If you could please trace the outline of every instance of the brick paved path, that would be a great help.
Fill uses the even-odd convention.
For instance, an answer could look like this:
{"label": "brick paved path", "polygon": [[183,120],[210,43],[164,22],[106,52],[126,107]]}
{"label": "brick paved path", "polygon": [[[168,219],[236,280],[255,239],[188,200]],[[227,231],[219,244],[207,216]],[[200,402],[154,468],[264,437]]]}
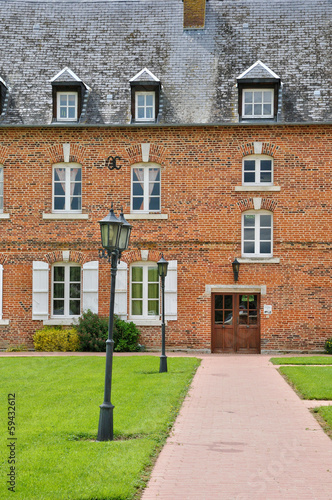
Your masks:
{"label": "brick paved path", "polygon": [[332,441],[324,432],[304,404],[292,390],[273,366],[269,362],[270,356],[260,355],[212,355],[204,356],[190,391],[166,445],[159,456],[147,488],[143,494],[142,500],[170,499],[175,500],[271,500],[332,499]]}

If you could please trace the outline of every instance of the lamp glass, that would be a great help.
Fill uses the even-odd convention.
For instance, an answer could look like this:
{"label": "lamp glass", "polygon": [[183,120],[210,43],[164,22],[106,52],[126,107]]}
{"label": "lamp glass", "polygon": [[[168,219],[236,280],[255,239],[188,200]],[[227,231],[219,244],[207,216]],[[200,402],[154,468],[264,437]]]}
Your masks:
{"label": "lamp glass", "polygon": [[169,264],[168,261],[165,260],[163,256],[162,256],[160,260],[159,260],[157,264],[158,266],[158,273],[160,277],[164,277],[167,275],[168,265]]}
{"label": "lamp glass", "polygon": [[111,209],[110,212],[103,220],[99,221],[101,230],[101,238],[102,246],[106,249],[111,251],[118,248],[119,240],[121,229],[122,223],[114,214],[113,209]]}
{"label": "lamp glass", "polygon": [[127,249],[129,245],[129,240],[132,227],[126,220],[123,214],[124,213],[121,213],[119,219],[120,220],[122,224],[121,229],[119,240],[119,251],[121,252]]}

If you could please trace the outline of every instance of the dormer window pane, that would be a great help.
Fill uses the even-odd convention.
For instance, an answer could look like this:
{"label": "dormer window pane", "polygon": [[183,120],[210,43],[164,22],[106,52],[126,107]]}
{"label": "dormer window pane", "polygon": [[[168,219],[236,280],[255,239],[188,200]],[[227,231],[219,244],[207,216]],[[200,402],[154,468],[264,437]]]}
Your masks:
{"label": "dormer window pane", "polygon": [[249,118],[265,118],[273,116],[273,111],[272,107],[273,103],[273,89],[269,90],[264,90],[260,91],[254,90],[244,90],[244,103],[243,116]]}

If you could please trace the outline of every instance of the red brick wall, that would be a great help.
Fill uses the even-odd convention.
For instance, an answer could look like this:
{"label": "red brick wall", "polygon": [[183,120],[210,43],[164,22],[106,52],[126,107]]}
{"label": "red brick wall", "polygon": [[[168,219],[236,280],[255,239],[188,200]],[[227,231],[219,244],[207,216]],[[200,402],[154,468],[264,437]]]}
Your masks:
{"label": "red brick wall", "polygon": [[[130,212],[130,166],[141,160],[140,143],[151,143],[150,160],[162,166],[162,213],[169,215],[168,220],[132,220],[131,250],[150,249],[158,256],[162,251],[167,260],[178,260],[178,321],[168,321],[166,333],[168,347],[211,349],[211,298],[205,294],[205,285],[234,285],[231,262],[241,255],[241,211],[253,208],[253,198],[262,197],[262,207],[274,212],[274,257],[280,258],[280,264],[241,264],[238,285],[266,285],[267,293],[260,302],[274,306],[271,317],[261,315],[262,349],[321,349],[326,338],[332,336],[331,294],[331,196],[332,126],[268,126],[115,128],[0,128],[0,164],[4,164],[4,212],[10,214],[10,219],[0,219],[0,261],[4,266],[3,303],[3,319],[10,319],[10,325],[0,325],[0,349],[11,343],[31,343],[32,333],[43,323],[32,320],[32,260],[54,261],[49,255],[61,255],[61,250],[72,250],[73,259],[78,262],[98,259],[99,237],[99,220],[106,216],[112,200],[117,213],[123,204],[125,214]],[[82,164],[83,190],[83,213],[89,214],[88,220],[43,220],[43,212],[52,213],[52,164],[63,160],[63,142],[71,145],[71,160]],[[280,192],[236,192],[234,188],[241,185],[243,155],[252,154],[254,141],[263,142],[263,153],[274,157],[274,184],[281,186]],[[107,315],[109,299],[109,264],[100,263],[99,313]],[[151,347],[160,347],[160,327],[141,327],[143,343]],[[103,163],[109,155],[121,156],[121,170],[108,170]],[[133,261],[129,255],[124,260]]]}

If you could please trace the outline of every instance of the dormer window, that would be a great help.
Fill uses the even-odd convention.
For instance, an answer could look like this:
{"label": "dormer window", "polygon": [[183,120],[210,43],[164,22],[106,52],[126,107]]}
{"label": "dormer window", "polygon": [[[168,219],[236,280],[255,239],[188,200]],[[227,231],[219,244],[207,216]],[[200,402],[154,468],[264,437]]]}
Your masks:
{"label": "dormer window", "polygon": [[146,68],[145,68],[130,80],[131,90],[131,108],[132,122],[157,122],[159,114],[160,90],[160,80]]}
{"label": "dormer window", "polygon": [[85,112],[87,98],[91,89],[79,79],[75,73],[68,68],[65,68],[52,79],[51,78],[53,99],[53,121],[58,122],[77,122],[82,121],[83,109]]}
{"label": "dormer window", "polygon": [[237,78],[239,105],[239,121],[264,120],[277,120],[278,106],[278,93],[281,85],[280,78],[263,63],[258,61]]}
{"label": "dormer window", "polygon": [[57,121],[77,121],[78,109],[78,92],[72,92],[66,91],[68,92],[57,92]]}

